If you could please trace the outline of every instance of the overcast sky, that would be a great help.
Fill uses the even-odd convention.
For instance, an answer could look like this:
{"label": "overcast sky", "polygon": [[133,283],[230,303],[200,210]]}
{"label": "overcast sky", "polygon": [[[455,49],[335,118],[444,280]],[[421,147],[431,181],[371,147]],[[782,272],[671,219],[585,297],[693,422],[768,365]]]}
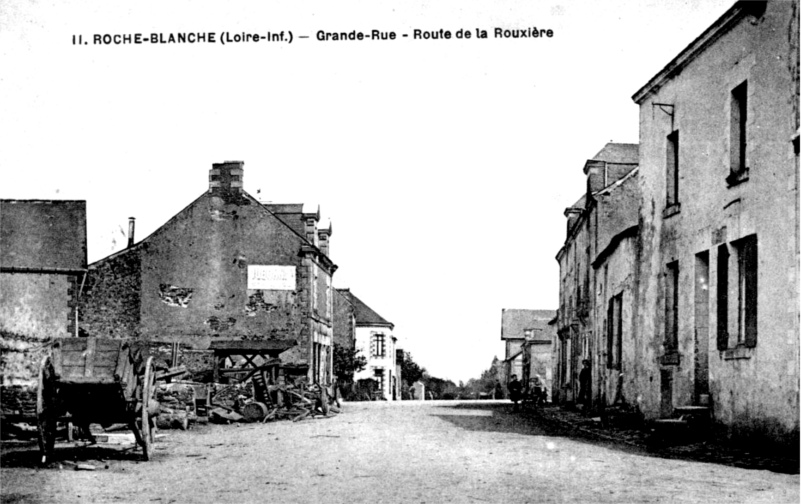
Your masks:
{"label": "overcast sky", "polygon": [[[733,4],[733,0],[376,2],[372,1],[238,2],[40,2],[1,0],[0,9],[0,199],[86,199],[90,263],[125,247],[128,216],[137,217],[137,241],[147,236],[207,189],[208,171],[215,161],[244,160],[244,190],[266,201],[319,204],[323,218],[334,223],[330,256],[338,266],[333,285],[349,289],[394,325],[399,344],[433,375],[458,381],[476,377],[504,352],[500,336],[501,308],[557,309],[559,268],[554,258],[565,238],[564,209],[580,197],[584,186],[583,164],[609,142],[638,142],[638,110],[630,97]],[[215,44],[93,45],[93,34],[177,33],[216,32]],[[316,32],[372,31],[395,31],[396,41],[317,41]],[[271,42],[220,44],[223,33],[293,33],[293,43]],[[553,30],[553,38],[495,39],[494,28]],[[456,30],[470,29],[471,39],[413,40],[414,30]],[[89,45],[72,45],[73,35],[82,35]],[[488,31],[488,39],[476,39],[476,28]]]}

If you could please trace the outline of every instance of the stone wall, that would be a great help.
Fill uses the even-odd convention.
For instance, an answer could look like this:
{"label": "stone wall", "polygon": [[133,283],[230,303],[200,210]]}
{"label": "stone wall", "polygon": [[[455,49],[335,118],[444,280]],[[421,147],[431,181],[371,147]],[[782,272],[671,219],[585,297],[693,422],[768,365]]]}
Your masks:
{"label": "stone wall", "polygon": [[82,335],[97,337],[122,338],[131,338],[139,336],[141,271],[140,248],[135,248],[101,261],[91,266],[81,295],[79,309],[79,325]]}

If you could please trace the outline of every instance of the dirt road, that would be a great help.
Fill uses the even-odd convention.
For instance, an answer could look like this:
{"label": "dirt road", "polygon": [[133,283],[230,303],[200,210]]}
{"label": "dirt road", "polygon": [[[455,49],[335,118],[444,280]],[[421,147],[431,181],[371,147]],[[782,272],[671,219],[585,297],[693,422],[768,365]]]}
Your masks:
{"label": "dirt road", "polygon": [[[2,458],[2,502],[64,503],[73,502],[153,503],[314,502],[340,503],[351,502],[479,503],[486,502],[736,502],[795,503],[799,501],[799,476],[654,457],[612,446],[561,437],[511,413],[509,403],[431,402],[376,403],[348,403],[343,414],[331,418],[266,424],[212,425],[189,431],[164,431],[154,462],[138,462],[140,454],[105,446],[71,449],[63,445],[56,454],[64,463],[46,469],[36,468],[36,450],[30,446],[4,447]],[[96,471],[75,471],[71,461],[92,463]]]}

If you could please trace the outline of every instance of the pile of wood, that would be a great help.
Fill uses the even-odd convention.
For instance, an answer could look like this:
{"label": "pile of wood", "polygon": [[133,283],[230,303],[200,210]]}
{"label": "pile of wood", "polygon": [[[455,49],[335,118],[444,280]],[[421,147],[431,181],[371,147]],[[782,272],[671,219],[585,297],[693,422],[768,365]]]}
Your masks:
{"label": "pile of wood", "polygon": [[340,404],[333,399],[332,395],[327,388],[315,384],[310,386],[300,385],[278,385],[266,386],[265,402],[254,401],[255,406],[249,407],[246,411],[245,418],[249,421],[260,421],[264,422],[275,419],[290,419],[295,422],[308,417],[321,416],[327,416],[331,413],[339,413]]}
{"label": "pile of wood", "polygon": [[[340,405],[328,388],[315,385],[307,386],[302,380],[297,383],[285,383],[269,385],[255,376],[252,385],[252,394],[240,393],[247,391],[246,384],[235,384],[218,391],[211,402],[210,420],[221,423],[226,423],[242,421],[247,422],[264,422],[281,419],[289,419],[296,421],[312,417],[339,413]],[[232,402],[233,396],[237,398]]]}
{"label": "pile of wood", "polygon": [[[187,428],[188,422],[207,419],[215,423],[248,422],[263,422],[279,419],[290,419],[295,421],[316,416],[325,416],[339,412],[340,405],[333,393],[334,388],[307,384],[308,365],[283,363],[277,357],[252,367],[242,369],[243,380],[228,384],[187,382],[160,383],[158,399],[161,405],[161,414],[159,418],[159,428]],[[182,365],[159,371],[156,378],[161,381],[170,381],[187,376],[186,366]],[[202,403],[206,407],[202,408],[197,403]],[[228,372],[229,380],[233,374]],[[198,393],[198,387],[204,389]]]}
{"label": "pile of wood", "polygon": [[157,385],[156,398],[159,403],[160,409],[159,415],[156,418],[157,427],[162,429],[175,428],[186,430],[190,421],[195,422],[197,417],[195,408],[196,398],[194,386],[190,384],[178,383],[161,383]]}

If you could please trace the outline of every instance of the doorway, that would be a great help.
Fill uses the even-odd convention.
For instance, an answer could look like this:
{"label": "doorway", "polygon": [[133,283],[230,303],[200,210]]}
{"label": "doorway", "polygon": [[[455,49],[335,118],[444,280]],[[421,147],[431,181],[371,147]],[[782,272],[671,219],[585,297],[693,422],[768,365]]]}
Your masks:
{"label": "doorway", "polygon": [[696,255],[695,266],[694,327],[695,331],[694,352],[694,396],[695,404],[700,404],[702,396],[708,397],[709,391],[709,252],[705,251]]}

